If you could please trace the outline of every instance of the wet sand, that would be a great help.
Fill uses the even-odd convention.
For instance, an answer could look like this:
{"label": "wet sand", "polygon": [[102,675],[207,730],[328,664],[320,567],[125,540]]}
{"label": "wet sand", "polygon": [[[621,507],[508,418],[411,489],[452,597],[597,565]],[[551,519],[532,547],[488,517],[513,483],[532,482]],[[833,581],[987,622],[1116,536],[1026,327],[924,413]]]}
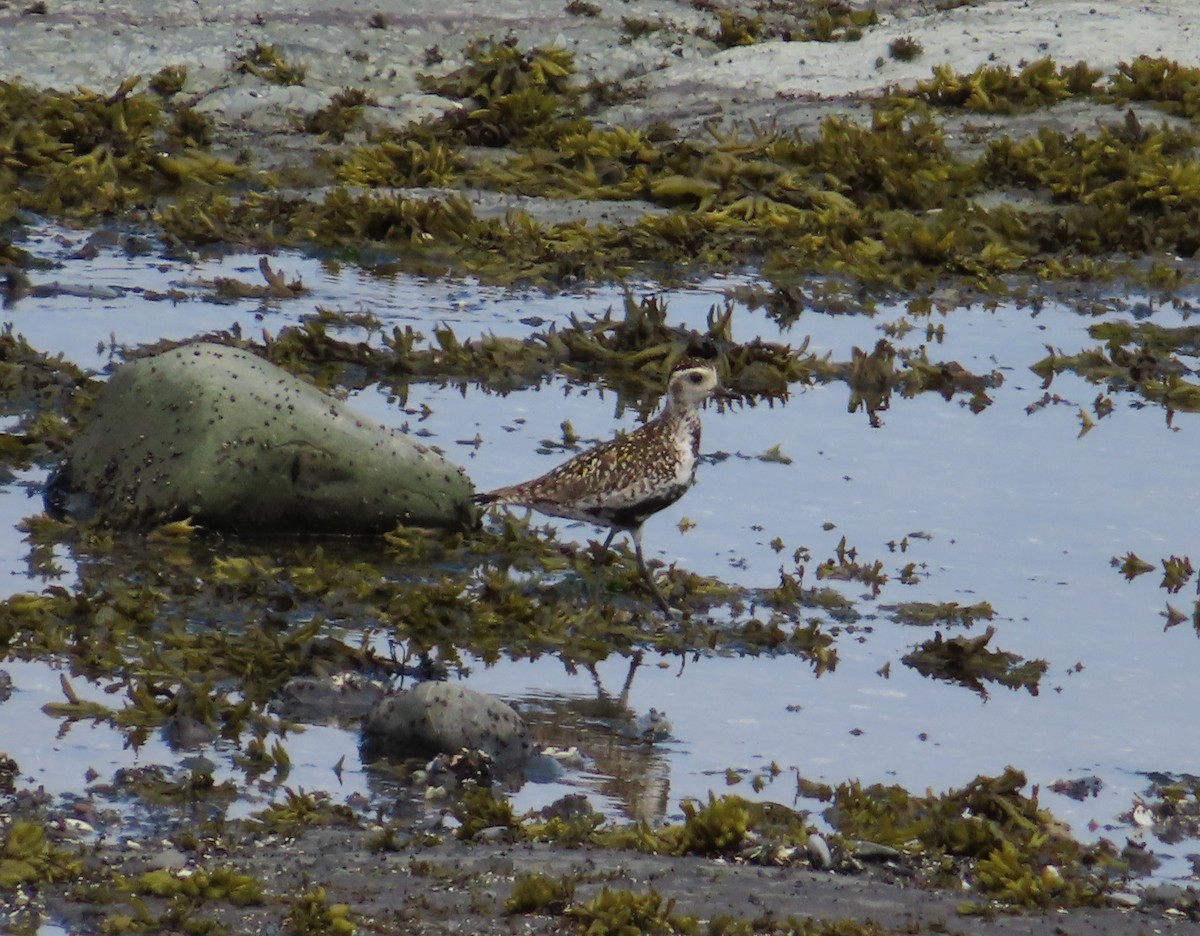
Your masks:
{"label": "wet sand", "polygon": [[[332,828],[310,830],[296,839],[247,844],[210,857],[200,867],[230,867],[259,879],[268,893],[264,905],[238,908],[217,900],[202,912],[234,933],[268,933],[285,922],[294,899],[318,886],[325,888],[327,904],[348,904],[360,932],[509,934],[571,932],[573,922],[559,915],[504,915],[504,905],[517,878],[532,873],[577,877],[576,904],[589,900],[604,887],[659,894],[675,916],[697,918],[703,932],[707,922],[721,917],[757,923],[761,932],[787,931],[787,921],[855,921],[867,932],[991,934],[1131,936],[1150,933],[1191,933],[1197,924],[1185,914],[1148,900],[1140,910],[1093,909],[1016,912],[998,907],[993,915],[962,915],[960,905],[977,902],[971,895],[920,889],[895,870],[873,867],[855,876],[797,868],[741,865],[698,857],[668,857],[589,849],[565,849],[547,845],[458,842],[449,834],[437,845],[408,845],[395,852],[373,852],[366,847],[370,832]],[[65,892],[51,893],[46,909],[77,932],[92,932],[101,918],[115,908],[73,902]],[[158,855],[152,850],[136,852],[105,850],[96,857],[108,870],[132,875],[171,862],[179,853]],[[143,898],[151,913],[162,913],[168,902]]]}

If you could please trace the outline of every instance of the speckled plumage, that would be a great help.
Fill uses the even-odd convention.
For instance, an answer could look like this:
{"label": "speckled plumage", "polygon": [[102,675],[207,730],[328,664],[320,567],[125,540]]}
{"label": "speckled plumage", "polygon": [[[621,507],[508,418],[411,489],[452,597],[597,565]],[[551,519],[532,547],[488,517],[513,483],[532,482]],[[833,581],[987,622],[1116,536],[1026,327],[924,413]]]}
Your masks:
{"label": "speckled plumage", "polygon": [[701,436],[700,406],[718,387],[717,371],[707,362],[685,359],[673,369],[668,380],[667,404],[656,417],[634,431],[578,455],[538,478],[474,496],[478,503],[528,507],[552,516],[588,521],[610,529],[606,549],[617,532],[628,531],[633,537],[639,567],[662,609],[671,612],[643,561],[640,529],[647,518],[678,500],[694,482]]}

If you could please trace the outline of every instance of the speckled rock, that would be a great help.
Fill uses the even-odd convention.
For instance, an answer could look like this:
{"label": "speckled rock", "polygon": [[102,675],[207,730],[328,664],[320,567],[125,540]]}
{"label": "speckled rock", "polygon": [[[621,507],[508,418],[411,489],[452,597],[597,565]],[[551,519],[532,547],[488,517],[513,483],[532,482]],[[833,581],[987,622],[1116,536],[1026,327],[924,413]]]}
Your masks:
{"label": "speckled rock", "polygon": [[90,421],[69,448],[64,462],[47,489],[47,504],[67,513],[118,527],[147,527],[188,517],[201,526],[243,533],[381,533],[402,524],[436,528],[465,528],[477,520],[470,499],[473,487],[460,469],[398,431],[369,421],[295,376],[245,351],[199,342],[119,367],[99,396]]}
{"label": "speckled rock", "polygon": [[508,705],[495,698],[459,685],[440,682],[426,682],[383,700],[364,721],[363,730],[364,749],[370,754],[425,756],[440,753],[456,753],[463,749],[483,751],[491,757],[500,770],[517,768],[535,754],[537,749],[520,715]]}

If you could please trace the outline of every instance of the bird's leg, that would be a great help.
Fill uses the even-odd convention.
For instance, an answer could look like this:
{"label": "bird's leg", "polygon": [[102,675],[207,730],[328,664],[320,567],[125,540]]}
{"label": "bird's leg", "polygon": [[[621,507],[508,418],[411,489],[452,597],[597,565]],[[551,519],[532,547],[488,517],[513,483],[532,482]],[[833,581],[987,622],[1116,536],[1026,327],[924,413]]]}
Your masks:
{"label": "bird's leg", "polygon": [[627,708],[629,696],[636,671],[642,665],[644,654],[640,649],[631,654],[629,668],[618,698],[614,701],[604,688],[600,679],[595,663],[589,663],[585,666],[591,675],[597,699],[608,702],[612,702],[619,708],[623,710]]}
{"label": "bird's leg", "polygon": [[[599,558],[593,567],[593,574],[588,581],[588,586],[591,596],[593,602],[599,604],[602,596],[602,576],[601,569],[603,560]],[[602,549],[604,553],[607,553],[613,539],[618,531],[617,528],[613,527],[605,540]]]}
{"label": "bird's leg", "polygon": [[635,552],[639,570],[644,580],[650,589],[660,609],[670,618],[679,614],[671,607],[662,594],[644,560],[642,545],[641,527],[637,526],[630,531],[635,547]]}
{"label": "bird's leg", "polygon": [[619,706],[623,709],[627,707],[628,703],[628,699],[636,671],[643,661],[643,651],[639,650],[631,655],[629,669],[618,700]]}

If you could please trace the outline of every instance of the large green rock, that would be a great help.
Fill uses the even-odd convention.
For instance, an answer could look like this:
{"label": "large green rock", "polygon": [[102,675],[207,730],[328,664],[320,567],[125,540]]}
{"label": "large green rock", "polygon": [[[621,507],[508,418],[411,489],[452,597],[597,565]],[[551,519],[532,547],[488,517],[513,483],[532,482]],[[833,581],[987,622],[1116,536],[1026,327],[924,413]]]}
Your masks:
{"label": "large green rock", "polygon": [[401,524],[438,528],[463,528],[476,522],[471,483],[457,466],[398,431],[370,421],[291,374],[247,352],[215,344],[196,343],[119,367],[98,397],[91,420],[72,444],[48,491],[48,500],[73,514],[118,527],[146,527],[189,517],[202,526],[245,533],[311,532],[365,534],[383,532]]}

